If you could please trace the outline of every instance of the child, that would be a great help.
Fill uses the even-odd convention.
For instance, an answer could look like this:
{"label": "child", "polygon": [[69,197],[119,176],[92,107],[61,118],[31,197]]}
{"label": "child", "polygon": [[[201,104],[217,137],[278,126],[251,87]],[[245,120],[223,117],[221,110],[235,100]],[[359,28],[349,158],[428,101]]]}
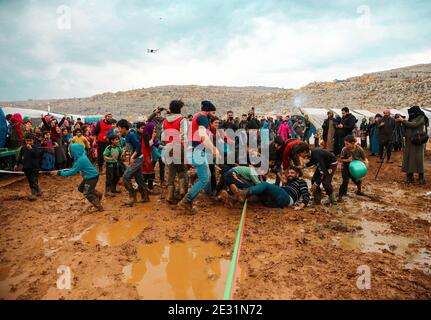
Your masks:
{"label": "child", "polygon": [[96,169],[86,156],[84,146],[81,144],[72,144],[70,147],[72,156],[75,161],[72,168],[68,170],[60,170],[56,172],[60,176],[71,176],[81,171],[83,178],[83,180],[77,189],[84,194],[87,199],[94,207],[100,211],[103,211],[103,208],[100,202],[102,198],[102,194],[95,189],[99,178],[99,174]]}
{"label": "child", "polygon": [[156,137],[155,122],[148,122],[145,126],[141,127],[142,129],[141,143],[142,149],[142,153],[144,157],[142,169],[144,180],[148,185],[148,187],[151,191],[153,188],[153,183],[155,178],[154,165],[152,159],[152,155],[154,143]]}
{"label": "child", "polygon": [[14,166],[17,171],[18,165],[23,164],[23,170],[30,186],[31,194],[29,197],[29,201],[36,201],[37,197],[42,195],[38,180],[40,163],[40,146],[38,143],[34,143],[35,136],[28,132],[25,136],[25,145],[21,148],[18,159],[17,164]]}
{"label": "child", "polygon": [[73,137],[70,142],[72,144],[76,144],[76,143],[80,144],[84,146],[86,150],[90,149],[90,145],[89,142],[86,137],[82,135],[82,130],[80,129],[75,129],[73,133]]}
{"label": "child", "polygon": [[109,197],[115,196],[116,193],[121,193],[116,188],[119,180],[124,172],[121,172],[123,167],[122,160],[122,149],[119,145],[120,138],[116,135],[112,135],[107,137],[110,144],[104,151],[104,159],[106,163],[106,176],[105,195]]}
{"label": "child", "polygon": [[319,128],[316,132],[316,134],[314,136],[314,147],[317,148],[320,146],[321,131]]}
{"label": "child", "polygon": [[314,204],[319,205],[321,204],[321,192],[320,185],[323,185],[325,191],[329,198],[329,201],[325,204],[329,204],[334,206],[337,204],[335,196],[333,191],[332,180],[337,167],[337,160],[335,156],[330,152],[326,150],[318,148],[314,148],[313,150],[309,151],[305,150],[300,152],[299,156],[303,158],[309,159],[309,162],[304,165],[304,169],[305,168],[313,166],[317,166],[314,174],[311,180],[312,185],[311,190],[313,194],[313,200]]}
{"label": "child", "polygon": [[43,139],[41,145],[43,151],[41,163],[41,170],[46,171],[50,171],[54,170],[55,164],[55,153],[54,149],[57,145],[58,144],[52,142],[51,137],[51,135],[49,131],[45,131],[43,134]]}
{"label": "child", "polygon": [[349,135],[344,138],[345,147],[341,150],[340,161],[343,164],[342,169],[342,177],[343,181],[340,187],[338,195],[338,201],[341,202],[342,201],[342,197],[347,195],[348,185],[350,179],[356,184],[358,191],[355,193],[362,196],[365,195],[362,191],[362,181],[356,179],[350,175],[349,168],[350,162],[354,160],[358,160],[363,161],[368,168],[369,163],[364,151],[361,147],[356,144],[356,140],[353,135]]}
{"label": "child", "polygon": [[133,186],[131,179],[134,177],[137,184],[142,197],[142,202],[148,202],[150,201],[148,188],[143,178],[142,171],[143,162],[144,158],[142,153],[142,149],[141,142],[135,132],[131,130],[128,121],[122,118],[117,124],[119,131],[120,135],[126,138],[126,142],[131,154],[129,162],[130,164],[126,170],[123,175],[124,184],[129,193],[129,200],[126,205],[133,206],[137,201],[137,195],[136,191]]}

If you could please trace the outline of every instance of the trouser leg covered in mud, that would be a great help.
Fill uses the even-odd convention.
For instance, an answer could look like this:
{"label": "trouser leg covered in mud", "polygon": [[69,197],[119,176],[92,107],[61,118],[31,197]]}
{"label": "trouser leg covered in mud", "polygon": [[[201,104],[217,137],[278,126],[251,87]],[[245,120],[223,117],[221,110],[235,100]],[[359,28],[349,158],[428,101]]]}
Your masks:
{"label": "trouser leg covered in mud", "polygon": [[124,183],[124,184],[130,195],[131,196],[135,196],[136,192],[133,187],[131,179],[134,177],[138,186],[140,192],[143,193],[146,188],[147,190],[147,187],[143,177],[142,168],[143,160],[143,156],[140,157],[135,159],[134,158],[133,164],[128,167],[124,173],[123,177]]}
{"label": "trouser leg covered in mud", "polygon": [[23,170],[28,181],[30,189],[32,194],[35,194],[39,192],[40,191],[38,179],[39,173],[39,169],[25,169]]}
{"label": "trouser leg covered in mud", "polygon": [[342,183],[339,190],[339,196],[343,196],[347,195],[349,181],[351,180],[356,184],[354,185],[358,186],[362,183],[361,182],[360,180],[356,180],[355,178],[351,176],[348,165],[344,165],[342,169]]}
{"label": "trouser leg covered in mud", "polygon": [[91,179],[83,180],[79,186],[78,189],[81,193],[83,193],[87,200],[92,203],[98,199],[95,192],[95,188],[96,188],[99,177],[96,177]]}

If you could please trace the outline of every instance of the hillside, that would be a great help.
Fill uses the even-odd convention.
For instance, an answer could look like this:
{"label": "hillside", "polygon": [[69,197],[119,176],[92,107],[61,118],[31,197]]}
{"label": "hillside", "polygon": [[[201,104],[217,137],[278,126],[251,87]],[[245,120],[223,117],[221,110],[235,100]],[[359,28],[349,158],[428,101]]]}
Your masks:
{"label": "hillside", "polygon": [[331,107],[338,108],[346,106],[374,111],[381,110],[385,105],[396,109],[415,104],[422,106],[431,106],[431,64],[423,64],[397,69],[367,74],[343,80],[335,80],[331,82],[313,82],[297,90],[289,89],[258,87],[221,87],[213,86],[205,87],[192,85],[188,86],[164,86],[101,94],[86,98],[81,98],[11,102],[3,102],[2,105],[46,110],[49,102],[52,112],[83,114],[102,114],[109,110],[113,112],[116,118],[122,117],[133,118],[139,115],[147,115],[157,106],[167,106],[170,100],[181,98],[186,104],[186,113],[191,113],[199,109],[200,101],[207,99],[212,101],[217,105],[219,112],[224,113],[230,108],[238,114],[248,111],[253,105],[258,113],[282,113],[291,112],[296,107]]}

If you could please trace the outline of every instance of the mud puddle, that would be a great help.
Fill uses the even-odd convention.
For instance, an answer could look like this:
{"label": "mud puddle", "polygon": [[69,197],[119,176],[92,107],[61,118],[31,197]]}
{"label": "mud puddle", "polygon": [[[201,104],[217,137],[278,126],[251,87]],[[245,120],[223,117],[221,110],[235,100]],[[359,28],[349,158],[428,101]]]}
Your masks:
{"label": "mud puddle", "polygon": [[85,231],[82,235],[77,237],[86,244],[94,245],[111,246],[119,246],[137,237],[148,225],[145,218],[142,216],[137,216],[130,220],[122,220],[112,223],[105,223],[97,224]]}
{"label": "mud puddle", "polygon": [[[138,261],[123,268],[124,279],[127,283],[135,285],[139,295],[144,299],[222,299],[230,264],[230,258],[229,253],[213,243],[204,242],[197,240],[187,242],[171,244],[167,242],[141,245],[137,251]],[[239,270],[236,277],[241,281],[244,277],[244,272]]]}

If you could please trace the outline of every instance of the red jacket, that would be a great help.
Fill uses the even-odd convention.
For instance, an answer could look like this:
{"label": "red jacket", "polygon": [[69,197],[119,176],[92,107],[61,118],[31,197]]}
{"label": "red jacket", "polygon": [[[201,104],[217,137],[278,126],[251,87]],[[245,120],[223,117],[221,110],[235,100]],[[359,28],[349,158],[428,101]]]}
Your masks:
{"label": "red jacket", "polygon": [[285,147],[283,154],[283,169],[286,170],[288,169],[290,160],[294,155],[292,153],[294,147],[302,142],[301,140],[297,139],[290,139],[286,142]]}

